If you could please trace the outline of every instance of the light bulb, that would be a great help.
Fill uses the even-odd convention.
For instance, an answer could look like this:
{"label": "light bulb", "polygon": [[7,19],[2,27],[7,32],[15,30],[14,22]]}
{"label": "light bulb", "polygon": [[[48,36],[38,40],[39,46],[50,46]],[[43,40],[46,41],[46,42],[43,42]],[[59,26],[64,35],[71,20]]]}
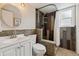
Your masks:
{"label": "light bulb", "polygon": [[24,7],[26,5],[23,3],[21,3],[21,6]]}

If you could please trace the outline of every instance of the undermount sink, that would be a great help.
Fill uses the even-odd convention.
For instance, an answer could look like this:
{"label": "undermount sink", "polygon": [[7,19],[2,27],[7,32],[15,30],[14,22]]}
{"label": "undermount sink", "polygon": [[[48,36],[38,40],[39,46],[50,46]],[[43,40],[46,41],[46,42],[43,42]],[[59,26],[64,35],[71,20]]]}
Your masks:
{"label": "undermount sink", "polygon": [[2,42],[5,43],[10,43],[16,41],[18,39],[9,39],[5,41]]}
{"label": "undermount sink", "polygon": [[14,38],[10,39],[10,37],[0,37],[0,43],[10,43],[17,40],[17,38]]}
{"label": "undermount sink", "polygon": [[10,36],[0,37],[0,44],[3,43],[3,44],[8,43],[14,42],[18,41],[18,42],[23,40],[30,39],[30,36],[27,36],[27,37],[22,34],[19,35],[18,34],[16,38],[10,38]]}

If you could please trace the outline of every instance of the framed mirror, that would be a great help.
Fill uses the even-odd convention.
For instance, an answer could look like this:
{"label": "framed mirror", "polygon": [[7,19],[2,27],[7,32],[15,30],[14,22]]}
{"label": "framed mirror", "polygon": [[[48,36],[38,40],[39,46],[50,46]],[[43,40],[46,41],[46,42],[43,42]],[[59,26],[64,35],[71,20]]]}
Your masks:
{"label": "framed mirror", "polygon": [[0,13],[1,25],[1,26],[3,29],[4,30],[9,30],[10,28],[10,30],[14,28],[15,27],[19,27],[21,23],[21,15],[20,10],[15,6],[10,4],[6,4],[1,8]]}
{"label": "framed mirror", "polygon": [[12,12],[2,9],[1,12],[2,17],[1,15],[2,19],[0,20],[2,21],[1,25],[3,26],[1,27],[13,27],[13,16],[14,18],[13,14],[14,16],[13,12]]}

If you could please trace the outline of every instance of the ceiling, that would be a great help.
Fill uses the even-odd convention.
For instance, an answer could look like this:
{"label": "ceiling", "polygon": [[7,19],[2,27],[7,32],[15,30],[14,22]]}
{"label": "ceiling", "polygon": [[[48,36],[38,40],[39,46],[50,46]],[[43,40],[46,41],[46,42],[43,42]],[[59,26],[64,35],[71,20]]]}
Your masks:
{"label": "ceiling", "polygon": [[39,8],[41,8],[41,9],[38,10],[42,11],[44,13],[48,13],[52,12],[56,10],[56,6],[52,5],[48,6],[43,8],[42,9],[41,7],[51,4],[49,3],[30,3],[31,7],[32,5],[33,7],[38,9]]}
{"label": "ceiling", "polygon": [[49,4],[55,4],[57,7],[59,9],[70,6],[76,4],[74,3],[28,3],[35,8],[39,8]]}
{"label": "ceiling", "polygon": [[[61,9],[65,8],[69,6],[74,5],[74,3],[53,3],[51,4],[55,4],[58,10]],[[55,11],[57,9],[53,6],[49,6],[51,7],[47,7],[40,10],[44,13],[47,13]],[[33,7],[35,8],[39,8],[49,4],[51,3],[27,3],[29,4]],[[0,8],[4,6],[5,4],[0,3]]]}
{"label": "ceiling", "polygon": [[49,4],[51,3],[28,3],[35,8],[39,8]]}
{"label": "ceiling", "polygon": [[44,14],[49,13],[57,10],[57,9],[55,5],[50,5],[48,6],[47,6],[38,10],[42,11]]}
{"label": "ceiling", "polygon": [[[53,3],[51,4],[55,4],[57,8],[57,10],[65,8],[69,6],[74,5],[74,3]],[[47,8],[40,9],[43,13],[47,13],[52,12],[56,10],[55,6],[51,6],[49,7],[45,7]],[[35,8],[39,8],[49,4],[51,3],[28,3]]]}

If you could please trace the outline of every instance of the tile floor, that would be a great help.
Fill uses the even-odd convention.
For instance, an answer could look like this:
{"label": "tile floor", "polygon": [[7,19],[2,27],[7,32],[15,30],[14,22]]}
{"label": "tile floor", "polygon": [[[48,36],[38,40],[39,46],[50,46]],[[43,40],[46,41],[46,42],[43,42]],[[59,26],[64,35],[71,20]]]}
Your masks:
{"label": "tile floor", "polygon": [[56,52],[56,56],[78,56],[78,54],[77,54],[73,51],[69,50],[59,47],[58,49],[57,47],[55,54]]}

